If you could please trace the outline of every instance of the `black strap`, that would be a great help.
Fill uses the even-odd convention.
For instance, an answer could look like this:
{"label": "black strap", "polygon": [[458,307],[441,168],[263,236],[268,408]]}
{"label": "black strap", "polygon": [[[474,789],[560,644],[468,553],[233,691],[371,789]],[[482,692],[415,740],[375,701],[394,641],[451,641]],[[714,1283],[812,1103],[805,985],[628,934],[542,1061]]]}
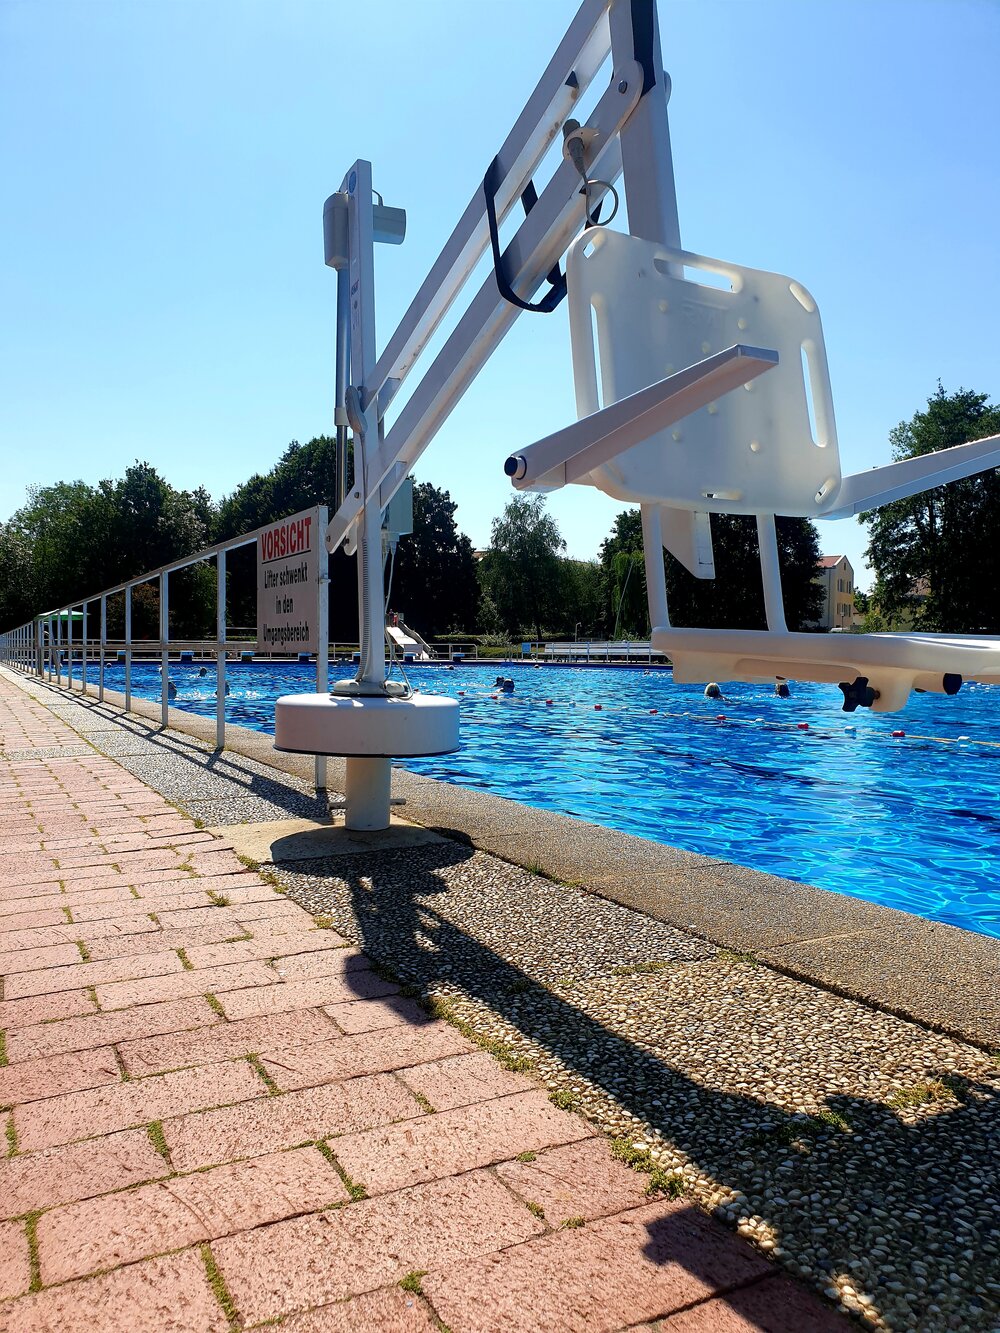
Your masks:
{"label": "black strap", "polygon": [[[540,301],[533,303],[525,301],[515,293],[507,277],[500,248],[495,200],[496,191],[499,185],[499,168],[498,159],[494,158],[486,172],[483,185],[496,282],[500,294],[505,300],[519,308],[533,313],[552,313],[566,295],[566,278],[556,264],[547,276],[551,289]],[[537,193],[533,184],[530,180],[521,195],[526,217],[537,201]]]}

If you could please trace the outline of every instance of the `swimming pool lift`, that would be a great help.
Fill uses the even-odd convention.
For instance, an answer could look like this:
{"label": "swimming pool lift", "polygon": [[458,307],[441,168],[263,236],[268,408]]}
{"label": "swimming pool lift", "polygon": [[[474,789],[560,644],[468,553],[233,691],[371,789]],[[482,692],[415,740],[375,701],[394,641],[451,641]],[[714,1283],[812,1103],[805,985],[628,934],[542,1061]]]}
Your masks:
{"label": "swimming pool lift", "polygon": [[[1000,681],[1000,641],[922,635],[831,636],[788,633],[784,620],[774,514],[837,518],[1000,464],[1000,439],[982,441],[851,477],[842,477],[818,310],[808,291],[792,280],[687,253],[681,249],[667,114],[670,82],[663,72],[655,0],[583,0],[561,44],[381,356],[375,349],[374,244],[403,240],[405,214],[373,201],[371,165],[358,160],[324,208],[325,260],[338,273],[336,404],[339,485],[345,474],[347,426],[354,432],[354,476],[327,528],[326,547],[358,552],[361,663],[354,679],[337,682],[329,695],[288,696],[276,702],[275,742],[278,749],[347,756],[347,827],[378,830],[389,824],[391,757],[448,752],[458,745],[458,701],[417,695],[385,674],[382,515],[401,483],[522,311],[549,313],[568,294],[579,421],[508,458],[505,469],[518,489],[548,490],[570,483],[592,484],[641,508],[653,645],[670,655],[677,681],[794,677],[845,684],[852,701],[884,710],[901,707],[910,688],[948,689],[958,677]],[[662,552],[669,549],[698,578],[714,577],[710,512],[752,513],[757,517],[768,631],[680,630],[669,626]],[[390,426],[385,416],[396,394],[478,264],[489,253],[493,267]],[[610,55],[611,76],[584,125],[573,114]],[[622,177],[631,236],[601,226],[616,212],[618,179]],[[562,158],[540,192],[532,180],[551,146],[562,142]],[[504,247],[499,229],[519,203],[525,215]]]}

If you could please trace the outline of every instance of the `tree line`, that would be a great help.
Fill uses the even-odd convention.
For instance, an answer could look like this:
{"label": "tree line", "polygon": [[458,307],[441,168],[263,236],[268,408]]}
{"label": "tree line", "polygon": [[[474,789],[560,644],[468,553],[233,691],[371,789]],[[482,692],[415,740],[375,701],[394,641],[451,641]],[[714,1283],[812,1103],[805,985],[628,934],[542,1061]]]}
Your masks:
{"label": "tree line", "polygon": [[[479,553],[455,522],[457,507],[447,491],[421,481],[414,487],[414,531],[400,540],[392,570],[391,605],[424,636],[516,642],[523,638],[645,638],[649,628],[639,511],[619,512],[593,561],[569,558],[557,524],[540,496],[514,495],[493,523],[489,548]],[[335,440],[321,435],[303,444],[293,441],[268,473],[256,474],[216,504],[205,490],[178,491],[147,462],[135,462],[120,479],[89,485],[81,481],[30,488],[26,502],[0,529],[0,628],[10,628],[51,607],[71,602],[318,503],[335,506]],[[875,588],[861,603],[869,628],[897,628],[901,623],[960,631],[1000,632],[1000,547],[995,540],[1000,484],[1000,469],[861,516],[870,534],[869,558],[876,573]],[[711,516],[717,578],[697,581],[672,556],[664,555],[671,620],[678,626],[764,628],[765,620],[754,518],[715,514]],[[904,458],[1000,431],[1000,408],[966,389],[948,396],[940,386],[926,409],[892,431],[893,457]],[[807,628],[820,616],[821,593],[815,578],[820,553],[816,528],[806,519],[780,518],[776,522],[788,627]],[[198,564],[171,576],[170,633],[179,639],[214,636],[215,570]],[[346,642],[358,638],[355,562],[341,551],[331,558],[330,638]],[[252,627],[256,617],[256,554],[253,546],[230,552],[227,561],[228,623]],[[133,591],[133,634],[153,638],[158,633],[158,591],[151,583]],[[122,636],[122,598],[109,602],[109,636]]]}

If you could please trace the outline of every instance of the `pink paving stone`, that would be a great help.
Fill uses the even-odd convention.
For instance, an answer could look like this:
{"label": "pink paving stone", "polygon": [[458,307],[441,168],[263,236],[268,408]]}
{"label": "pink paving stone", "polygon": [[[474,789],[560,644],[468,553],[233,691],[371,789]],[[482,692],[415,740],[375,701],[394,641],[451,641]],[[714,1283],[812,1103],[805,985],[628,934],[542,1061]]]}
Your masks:
{"label": "pink paving stone", "polygon": [[156,1253],[185,1247],[348,1201],[349,1196],[336,1170],[316,1148],[309,1147],[175,1178],[125,1192],[52,1210],[39,1219],[38,1236],[42,1280],[47,1285],[137,1260]]}
{"label": "pink paving stone", "polygon": [[121,1081],[121,1073],[113,1050],[109,1048],[97,1048],[92,1050],[71,1053],[35,1060],[25,1061],[0,1069],[0,1104],[9,1105],[28,1102]]}
{"label": "pink paving stone", "polygon": [[[429,1054],[429,1061],[411,1069],[400,1069],[400,1076],[407,1085],[424,1096],[438,1112],[520,1092],[537,1089],[537,1084],[523,1075],[506,1070],[487,1052],[474,1050],[468,1041],[453,1049],[454,1058],[436,1059],[435,1053]],[[455,1054],[459,1050],[467,1053]]]}
{"label": "pink paving stone", "polygon": [[15,975],[5,982],[4,996],[11,999],[21,996],[46,995],[114,981],[146,978],[184,971],[183,966],[175,951],[162,951],[129,959],[82,962],[78,952],[74,965]]}
{"label": "pink paving stone", "polygon": [[174,1166],[182,1171],[259,1155],[422,1113],[413,1099],[391,1074],[376,1074],[314,1089],[308,1089],[167,1121],[163,1128]]}
{"label": "pink paving stone", "polygon": [[243,987],[267,987],[280,984],[273,970],[261,963],[247,963],[193,971],[182,970],[176,974],[136,981],[110,983],[97,988],[98,1000],[103,1010],[112,1010],[193,996],[239,989]]}
{"label": "pink paving stone", "polygon": [[0,1162],[0,1215],[11,1217],[42,1208],[92,1197],[165,1176],[171,1169],[153,1146],[145,1130],[131,1130],[85,1142],[22,1155]]}
{"label": "pink paving stone", "polygon": [[0,953],[0,976],[8,977],[17,973],[72,964],[80,960],[81,955],[74,943],[62,943],[45,947],[26,950],[17,950]]}
{"label": "pink paving stone", "polygon": [[371,964],[364,953],[357,949],[332,947],[324,950],[294,955],[287,948],[282,951],[284,956],[276,957],[273,966],[283,980],[289,981],[340,975],[350,972],[368,969]]}
{"label": "pink paving stone", "polygon": [[556,1228],[573,1216],[590,1220],[646,1203],[647,1177],[633,1171],[611,1157],[607,1141],[599,1136],[583,1141],[554,1148],[541,1153],[530,1163],[508,1162],[496,1167],[498,1176],[524,1200],[537,1203],[544,1209],[546,1220]]}
{"label": "pink paving stone", "polygon": [[57,1023],[41,1023],[7,1034],[7,1055],[12,1062],[77,1050],[83,1050],[127,1040],[192,1029],[221,1022],[219,1016],[202,997],[182,1001],[139,1006],[134,1009],[110,1014],[92,1013],[80,1018],[73,1017]]}
{"label": "pink paving stone", "polygon": [[435,1333],[438,1327],[429,1313],[425,1302],[414,1294],[405,1292],[396,1287],[390,1287],[291,1317],[281,1325],[282,1333],[358,1333],[362,1330],[376,1330],[380,1333]]}
{"label": "pink paving stone", "polygon": [[96,1013],[96,1007],[84,989],[51,995],[36,996],[0,1002],[0,1027],[9,1031],[29,1029],[36,1025],[50,1022],[54,1020]]}
{"label": "pink paving stone", "polygon": [[[36,911],[24,911],[4,917],[2,926],[3,932],[10,932],[54,926],[67,923],[67,918],[61,910],[51,909]],[[9,943],[5,942],[5,947],[13,947]]]}
{"label": "pink paving stone", "polygon": [[542,1091],[533,1091],[428,1116],[418,1120],[345,1135],[334,1144],[337,1157],[350,1177],[363,1183],[372,1196],[509,1159],[521,1151],[541,1149],[591,1136],[594,1132],[578,1117],[555,1108]]}
{"label": "pink paving stone", "polygon": [[798,1286],[786,1277],[776,1274],[671,1316],[659,1324],[664,1333],[845,1333],[858,1327],[854,1322],[823,1305],[816,1295]]}
{"label": "pink paving stone", "polygon": [[169,948],[190,947],[192,940],[198,944],[208,944],[231,938],[235,932],[230,924],[219,923],[212,927],[184,931],[161,930],[150,922],[151,931],[143,934],[92,939],[88,933],[82,932],[82,937],[94,960],[107,957],[126,957],[145,952],[154,952]]}
{"label": "pink paving stone", "polygon": [[[369,971],[358,971],[341,976],[314,978],[302,981],[285,982],[264,988],[233,990],[219,998],[228,1017],[233,1019],[339,1002],[365,1000],[398,993],[398,986],[382,980]],[[190,974],[203,977],[207,972]],[[272,970],[271,978],[276,980],[276,974]]]}
{"label": "pink paving stone", "polygon": [[430,1059],[469,1050],[472,1044],[448,1024],[434,1023],[421,1028],[395,1027],[372,1033],[338,1037],[269,1054],[262,1053],[262,1062],[270,1075],[283,1091],[347,1079],[363,1074],[401,1069],[417,1060]]}
{"label": "pink paving stone", "polygon": [[[246,915],[253,905],[240,905],[236,907],[211,906],[180,908],[159,913],[161,924],[164,928],[183,930],[196,929],[216,923],[226,922],[231,928],[228,933],[233,936],[242,932],[244,922],[256,919]],[[297,910],[288,912],[295,905],[278,900],[272,909],[277,915],[267,922],[267,929],[272,933],[282,933],[273,922],[283,919],[291,929],[302,930],[312,924],[311,919]]]}
{"label": "pink paving stone", "polygon": [[[538,1233],[542,1226],[487,1172],[478,1172],[376,1199],[357,1202],[337,1211],[285,1222],[217,1242],[212,1250],[238,1309],[248,1324],[274,1318],[317,1304],[327,1304],[398,1281],[410,1271],[430,1270],[509,1246]],[[506,1326],[505,1333],[521,1327],[516,1320]]]}
{"label": "pink paving stone", "polygon": [[0,892],[5,895],[0,901],[0,930],[6,929],[7,918],[20,914],[61,908],[64,901],[62,891],[57,882],[38,886],[0,885]]}
{"label": "pink paving stone", "polygon": [[767,1274],[771,1267],[745,1244],[689,1204],[662,1202],[624,1212],[577,1229],[564,1230],[423,1279],[424,1289],[444,1323],[465,1333],[495,1333],[515,1327],[524,1333],[606,1333],[669,1314]]}
{"label": "pink paving stone", "polygon": [[303,930],[297,933],[276,936],[265,933],[234,943],[217,943],[185,948],[188,958],[196,969],[236,962],[270,959],[283,955],[293,954],[297,956],[315,951],[324,951],[331,948],[337,949],[337,937],[330,939],[329,932]]}
{"label": "pink paving stone", "polygon": [[433,1021],[423,1008],[412,999],[396,995],[385,998],[370,1000],[364,1004],[348,1003],[324,1005],[325,1011],[345,1033],[350,1034],[371,1031],[394,1026],[404,1025],[425,1026]]}
{"label": "pink paving stone", "polygon": [[200,1253],[192,1252],[166,1256],[123,1268],[112,1273],[45,1290],[0,1308],[0,1328],[5,1333],[83,1333],[87,1330],[98,1330],[102,1333],[214,1333],[228,1333],[229,1322],[212,1294]]}
{"label": "pink paving stone", "polygon": [[0,1224],[0,1300],[25,1294],[29,1289],[31,1281],[31,1270],[30,1255],[24,1223],[4,1222]]}
{"label": "pink paving stone", "polygon": [[336,1031],[331,1021],[319,1010],[308,1010],[218,1024],[213,1028],[119,1044],[118,1049],[128,1073],[137,1077],[179,1068],[191,1064],[206,1064],[249,1054],[280,1050],[284,1051],[309,1043],[326,1041]]}
{"label": "pink paving stone", "polygon": [[107,1133],[204,1108],[247,1100],[266,1094],[266,1086],[249,1063],[241,1061],[192,1068],[108,1087],[93,1089],[51,1098],[14,1110],[19,1148],[27,1151]]}

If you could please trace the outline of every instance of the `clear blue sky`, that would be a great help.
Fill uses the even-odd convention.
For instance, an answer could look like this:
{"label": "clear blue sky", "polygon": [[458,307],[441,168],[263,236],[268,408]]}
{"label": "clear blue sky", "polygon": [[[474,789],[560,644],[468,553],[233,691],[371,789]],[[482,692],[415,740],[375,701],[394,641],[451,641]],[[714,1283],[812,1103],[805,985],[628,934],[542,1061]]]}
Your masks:
{"label": "clear blue sky", "polygon": [[[0,522],[24,501],[27,485],[119,475],[135,457],[150,461],[177,487],[206,486],[216,498],[273,464],[288,442],[330,431],[335,276],[322,265],[321,206],[356,157],[373,160],[376,189],[409,213],[406,245],[377,252],[380,346],[385,342],[485,171],[576,9],[571,0],[282,0],[0,0],[0,307]],[[888,429],[920,408],[940,380],[1000,396],[997,130],[1000,125],[1000,5],[993,0],[659,0],[683,238],[689,249],[795,275],[815,294],[823,316],[846,470],[888,462]],[[511,492],[501,469],[507,452],[568,422],[574,413],[566,323],[563,311],[548,318],[525,316],[421,460],[416,475],[452,491],[461,527],[481,546]],[[574,556],[592,557],[620,505],[574,486],[549,501]],[[865,534],[853,523],[823,524],[823,550],[848,553],[860,571]]]}

